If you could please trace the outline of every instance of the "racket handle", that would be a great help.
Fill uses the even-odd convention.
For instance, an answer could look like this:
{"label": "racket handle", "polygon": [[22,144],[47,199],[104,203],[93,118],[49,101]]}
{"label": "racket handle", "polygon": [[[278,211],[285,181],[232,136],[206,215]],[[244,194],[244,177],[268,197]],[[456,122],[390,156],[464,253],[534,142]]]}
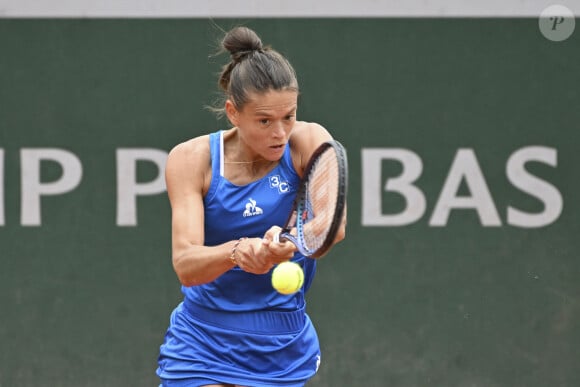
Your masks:
{"label": "racket handle", "polygon": [[289,233],[288,233],[283,230],[279,232],[275,234],[274,233],[273,241],[276,243],[283,243],[286,241],[293,241],[292,238],[288,238]]}

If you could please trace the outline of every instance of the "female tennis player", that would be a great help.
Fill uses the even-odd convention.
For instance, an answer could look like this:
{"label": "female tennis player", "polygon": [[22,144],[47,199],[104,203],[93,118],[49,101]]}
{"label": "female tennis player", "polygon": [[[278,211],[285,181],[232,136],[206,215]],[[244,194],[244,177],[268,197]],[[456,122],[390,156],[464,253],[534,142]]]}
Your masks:
{"label": "female tennis player", "polygon": [[[274,238],[286,221],[308,160],[318,146],[332,138],[328,131],[318,124],[296,121],[298,85],[294,69],[280,53],[264,46],[254,31],[244,27],[237,27],[226,33],[221,45],[231,54],[231,61],[224,66],[218,82],[224,93],[223,105],[218,106],[232,124],[231,128],[191,139],[176,146],[168,156],[166,171],[167,188],[172,211],[172,245],[173,267],[181,283],[184,299],[174,310],[159,354],[157,374],[163,386],[281,386],[294,387],[303,386],[317,371],[321,357],[317,333],[305,310],[305,295],[315,274],[316,260],[303,257],[292,242],[273,242]],[[293,295],[281,295],[271,286],[271,270],[277,264],[290,259],[300,264],[305,272],[304,287]],[[345,218],[336,237],[335,243],[345,238]]]}

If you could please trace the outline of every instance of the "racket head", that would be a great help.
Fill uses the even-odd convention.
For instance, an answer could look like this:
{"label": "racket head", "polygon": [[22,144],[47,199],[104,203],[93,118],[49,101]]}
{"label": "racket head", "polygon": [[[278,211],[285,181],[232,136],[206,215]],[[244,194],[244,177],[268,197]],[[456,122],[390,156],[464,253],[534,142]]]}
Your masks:
{"label": "racket head", "polygon": [[289,240],[296,245],[301,254],[308,257],[316,258],[324,255],[333,244],[337,234],[342,224],[346,205],[348,174],[348,165],[346,149],[337,140],[330,140],[321,144],[312,155],[305,169],[294,203],[293,209],[278,239]]}

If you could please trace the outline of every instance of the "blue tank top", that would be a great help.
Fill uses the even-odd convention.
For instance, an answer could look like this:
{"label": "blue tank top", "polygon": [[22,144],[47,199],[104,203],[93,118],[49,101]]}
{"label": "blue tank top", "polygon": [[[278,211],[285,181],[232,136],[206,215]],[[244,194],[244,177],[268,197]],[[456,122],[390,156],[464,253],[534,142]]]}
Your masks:
{"label": "blue tank top", "polygon": [[[300,178],[294,169],[289,146],[286,147],[284,154],[276,167],[265,176],[258,180],[242,186],[236,185],[224,178],[223,131],[210,134],[210,144],[212,175],[210,186],[204,199],[205,213],[205,245],[212,246],[243,237],[261,237],[273,225],[283,226],[287,218],[299,185]],[[293,310],[304,307],[304,295],[310,286],[316,270],[316,261],[296,253],[292,259],[303,267],[305,276],[304,286],[300,291],[292,295],[281,295],[273,289],[271,283],[271,273],[257,275],[245,272],[238,267],[233,268],[210,283],[189,287],[182,286],[182,291],[187,301],[211,309],[226,311]]]}

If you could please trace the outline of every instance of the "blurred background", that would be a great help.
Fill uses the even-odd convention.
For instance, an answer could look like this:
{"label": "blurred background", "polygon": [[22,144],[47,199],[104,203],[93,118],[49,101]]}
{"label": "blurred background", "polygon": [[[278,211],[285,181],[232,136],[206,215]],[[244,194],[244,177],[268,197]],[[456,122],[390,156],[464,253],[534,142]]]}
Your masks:
{"label": "blurred background", "polygon": [[175,145],[192,137],[229,127],[205,108],[217,99],[217,74],[228,57],[214,55],[223,30],[242,24],[251,28],[295,65],[300,84],[299,119],[321,123],[346,146],[350,160],[348,238],[320,262],[317,277],[308,295],[308,311],[318,330],[323,352],[321,369],[308,386],[572,387],[580,385],[580,207],[577,197],[580,134],[580,31],[576,28],[579,3],[553,3],[508,1],[467,5],[452,1],[416,1],[403,4],[367,1],[292,3],[222,1],[189,3],[175,0],[160,5],[135,2],[90,4],[57,1],[49,7],[32,1],[1,1],[0,6],[0,386],[156,386],[156,360],[171,311],[181,299],[179,284],[171,266],[169,207],[162,176],[166,153]]}

